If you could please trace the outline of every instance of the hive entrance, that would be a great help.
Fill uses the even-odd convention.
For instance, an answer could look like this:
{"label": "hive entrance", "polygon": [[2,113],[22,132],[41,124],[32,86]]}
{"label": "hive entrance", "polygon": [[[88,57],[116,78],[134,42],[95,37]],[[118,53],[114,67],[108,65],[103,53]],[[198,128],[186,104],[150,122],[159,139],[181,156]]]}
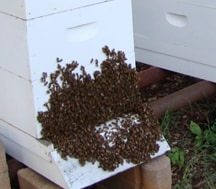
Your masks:
{"label": "hive entrance", "polygon": [[[85,71],[85,67],[80,66],[80,75],[77,71],[78,67],[78,63],[74,61],[66,66],[62,66],[60,61],[57,66],[57,70],[49,74],[49,78],[47,78],[47,73],[44,72],[41,80],[48,89],[49,99],[45,104],[47,110],[42,112],[38,112],[38,120],[42,125],[42,134],[44,139],[51,141],[58,150],[62,157],[66,158],[67,156],[77,158],[82,165],[87,161],[92,162],[99,161],[99,166],[106,170],[113,170],[125,161],[137,164],[145,161],[149,159],[151,154],[157,152],[159,147],[156,143],[161,137],[158,121],[154,117],[151,110],[147,104],[143,104],[140,95],[137,83],[136,71],[130,65],[125,62],[126,60],[124,53],[120,51],[111,50],[106,46],[102,49],[107,58],[99,64],[97,60],[91,62],[96,64],[96,66],[100,66],[100,71],[95,71],[92,76]],[[116,141],[110,145],[110,137]]]}

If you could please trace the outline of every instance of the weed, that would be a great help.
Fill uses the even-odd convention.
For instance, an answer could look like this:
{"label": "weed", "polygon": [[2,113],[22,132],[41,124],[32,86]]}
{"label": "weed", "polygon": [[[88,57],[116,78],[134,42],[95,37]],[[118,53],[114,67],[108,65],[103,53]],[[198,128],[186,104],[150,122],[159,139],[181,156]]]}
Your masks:
{"label": "weed", "polygon": [[161,129],[165,138],[169,141],[171,137],[171,134],[169,130],[169,127],[173,125],[175,121],[175,117],[173,116],[173,112],[171,110],[167,110],[165,114],[161,123]]}
{"label": "weed", "polygon": [[195,140],[196,146],[197,146],[199,147],[202,143],[204,138],[203,133],[203,132],[198,124],[192,121],[190,123],[190,130],[192,134],[196,135]]}
{"label": "weed", "polygon": [[192,186],[192,181],[193,173],[195,169],[196,164],[197,164],[200,159],[200,155],[196,154],[198,155],[195,155],[188,161],[186,166],[185,166],[183,175],[181,181],[173,188],[176,189],[190,189],[194,188]]}
{"label": "weed", "polygon": [[199,150],[209,148],[215,151],[214,152],[212,155],[215,156],[216,152],[216,122],[214,122],[212,126],[207,129],[203,131],[200,126],[196,123],[192,121],[191,120],[190,127],[190,131],[195,135],[195,144],[196,146]]}
{"label": "weed", "polygon": [[[208,120],[204,123],[202,122],[192,121],[194,117],[186,116],[185,112],[180,111],[176,113],[176,112],[167,111],[164,117],[161,121],[161,128],[164,135],[171,147],[171,151],[166,155],[170,158],[172,165],[172,170],[174,175],[179,175],[175,179],[173,186],[173,189],[191,189],[195,188],[204,189],[215,189],[216,183],[216,121]],[[176,139],[176,133],[180,136]],[[186,118],[188,120],[187,122],[182,118]]]}
{"label": "weed", "polygon": [[185,160],[185,154],[184,150],[179,148],[180,147],[173,147],[172,149],[171,147],[171,152],[169,152],[167,156],[170,158],[171,162],[173,165],[177,165],[179,168],[182,168],[184,164]]}

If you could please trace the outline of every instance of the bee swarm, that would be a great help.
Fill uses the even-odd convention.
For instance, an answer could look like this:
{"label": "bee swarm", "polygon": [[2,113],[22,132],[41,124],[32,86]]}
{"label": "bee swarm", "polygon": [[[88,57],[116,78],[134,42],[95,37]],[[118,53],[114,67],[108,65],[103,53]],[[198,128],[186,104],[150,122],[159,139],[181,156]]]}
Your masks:
{"label": "bee swarm", "polygon": [[[86,161],[93,163],[97,161],[102,169],[112,171],[125,161],[137,164],[149,160],[151,155],[158,151],[159,147],[155,142],[161,139],[161,134],[158,121],[154,117],[148,104],[143,104],[140,95],[139,89],[137,83],[136,71],[129,65],[125,63],[126,58],[123,52],[111,50],[106,46],[102,49],[107,58],[100,64],[100,71],[95,71],[92,76],[86,72],[83,66],[80,67],[81,73],[74,72],[78,68],[78,63],[74,61],[66,66],[62,66],[58,63],[57,70],[49,75],[49,81],[47,81],[47,73],[43,73],[41,80],[48,88],[49,100],[45,103],[46,111],[42,111],[38,112],[38,120],[42,125],[42,132],[43,138],[52,142],[63,158],[71,157],[78,158],[81,165],[84,165]],[[112,119],[111,123],[105,123]],[[57,62],[62,62],[59,58]],[[97,60],[93,61],[98,64]]]}

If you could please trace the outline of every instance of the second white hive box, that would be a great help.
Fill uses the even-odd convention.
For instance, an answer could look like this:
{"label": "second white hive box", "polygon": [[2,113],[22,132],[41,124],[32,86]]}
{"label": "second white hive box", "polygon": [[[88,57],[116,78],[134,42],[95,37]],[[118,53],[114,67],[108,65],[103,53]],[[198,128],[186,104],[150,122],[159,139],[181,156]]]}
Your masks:
{"label": "second white hive box", "polygon": [[212,0],[192,0],[188,1],[182,0],[175,1],[169,0],[154,0],[150,1],[146,0],[141,1],[137,0],[133,0],[134,37],[135,39],[135,50],[136,60],[152,65],[174,71],[200,78],[212,81],[216,81],[216,77],[215,73],[216,69],[216,24],[215,20],[216,16],[216,2]]}

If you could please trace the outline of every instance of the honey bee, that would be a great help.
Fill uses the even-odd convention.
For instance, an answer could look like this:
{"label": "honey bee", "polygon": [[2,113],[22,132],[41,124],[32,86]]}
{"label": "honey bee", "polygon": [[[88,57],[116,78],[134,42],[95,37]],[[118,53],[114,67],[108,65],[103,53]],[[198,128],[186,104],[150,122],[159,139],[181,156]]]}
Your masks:
{"label": "honey bee", "polygon": [[57,64],[58,63],[63,61],[64,60],[58,57],[56,59]]}
{"label": "honey bee", "polygon": [[95,66],[98,67],[99,62],[96,58],[95,62]]}

